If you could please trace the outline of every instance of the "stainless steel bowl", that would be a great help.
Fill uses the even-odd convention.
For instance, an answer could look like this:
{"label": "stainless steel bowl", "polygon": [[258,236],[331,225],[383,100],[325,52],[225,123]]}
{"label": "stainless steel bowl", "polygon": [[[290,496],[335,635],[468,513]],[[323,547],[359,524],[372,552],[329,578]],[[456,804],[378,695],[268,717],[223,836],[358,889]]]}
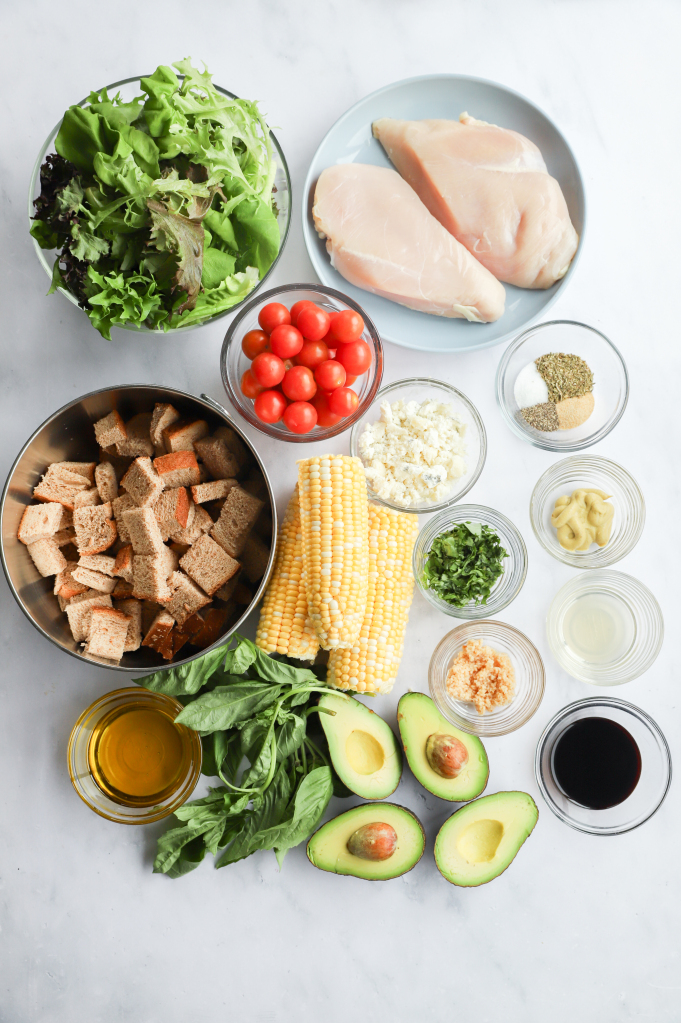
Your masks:
{"label": "stainless steel bowl", "polygon": [[[171,402],[183,416],[199,416],[207,420],[212,431],[221,425],[227,425],[235,431],[249,450],[262,473],[268,489],[272,519],[271,550],[266,572],[251,603],[237,620],[232,622],[213,646],[223,642],[236,630],[259,600],[267,584],[273,565],[277,533],[276,506],[267,470],[252,444],[223,407],[204,394],[200,398],[173,388],[135,384],[107,388],[87,394],[67,404],[52,415],[33,433],[19,453],[9,473],[0,502],[0,552],[3,568],[12,592],[22,610],[35,627],[48,639],[67,653],[80,658],[79,646],[71,635],[66,616],[61,612],[53,590],[53,577],[44,578],[39,575],[25,546],[17,540],[17,531],[25,506],[32,501],[32,491],[50,462],[66,460],[98,460],[99,450],[94,437],[93,423],[115,409],[126,419],[140,412],[151,411],[156,402]],[[152,649],[141,647],[138,651],[126,653],[116,670],[139,673],[168,665]],[[174,667],[188,662],[206,651],[197,651],[191,656],[170,662]]]}

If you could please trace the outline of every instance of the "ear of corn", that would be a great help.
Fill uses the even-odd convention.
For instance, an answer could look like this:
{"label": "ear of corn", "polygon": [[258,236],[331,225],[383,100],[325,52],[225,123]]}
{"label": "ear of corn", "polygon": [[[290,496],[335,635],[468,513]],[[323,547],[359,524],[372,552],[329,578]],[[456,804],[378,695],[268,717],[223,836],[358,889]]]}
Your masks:
{"label": "ear of corn", "polygon": [[368,584],[368,505],[365,476],[362,464],[358,458],[328,455],[301,460],[298,464],[303,551],[309,615],[321,647],[332,650],[351,647],[358,639],[365,615]]}
{"label": "ear of corn", "polygon": [[277,653],[304,660],[314,660],[320,646],[307,613],[307,597],[303,574],[302,541],[298,488],[296,487],[287,507],[278,537],[273,573],[262,604],[255,644],[268,653]]}
{"label": "ear of corn", "polygon": [[327,682],[337,688],[363,693],[388,693],[394,685],[402,653],[409,610],[413,596],[414,580],[411,563],[413,547],[418,533],[417,515],[397,512],[372,503],[369,507],[369,570],[366,612],[357,641],[349,649],[335,650],[329,655]]}

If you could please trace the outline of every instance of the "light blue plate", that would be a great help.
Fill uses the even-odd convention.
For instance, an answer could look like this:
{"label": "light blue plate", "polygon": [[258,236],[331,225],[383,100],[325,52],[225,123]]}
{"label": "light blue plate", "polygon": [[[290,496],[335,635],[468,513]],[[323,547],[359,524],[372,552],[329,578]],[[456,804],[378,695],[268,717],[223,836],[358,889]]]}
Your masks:
{"label": "light blue plate", "polygon": [[[305,183],[303,209],[303,231],[307,250],[316,272],[324,284],[352,296],[371,316],[384,339],[405,347],[426,351],[464,351],[492,346],[512,339],[548,310],[572,276],[582,247],[585,224],[585,199],[583,181],[574,156],[567,142],[549,118],[525,98],[509,89],[489,81],[465,76],[444,74],[408,79],[388,86],[368,96],[347,111],[333,126],[324,138],[313,159]],[[541,151],[549,171],[561,185],[573,223],[580,237],[579,248],[565,277],[546,291],[520,289],[506,284],[506,311],[497,323],[481,324],[416,312],[351,285],[332,268],[323,240],[316,233],[311,213],[315,186],[321,171],[332,164],[355,162],[386,166],[391,165],[380,143],[372,137],[371,122],[385,116],[411,120],[431,118],[457,119],[463,110],[475,117],[519,132],[535,143]]]}

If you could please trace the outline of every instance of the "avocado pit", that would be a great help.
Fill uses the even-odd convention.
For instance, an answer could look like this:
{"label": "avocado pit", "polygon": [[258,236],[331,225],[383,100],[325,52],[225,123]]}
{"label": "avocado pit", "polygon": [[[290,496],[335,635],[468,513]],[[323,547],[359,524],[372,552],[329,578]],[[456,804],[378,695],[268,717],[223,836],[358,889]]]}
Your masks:
{"label": "avocado pit", "polygon": [[452,779],[458,776],[468,760],[469,755],[466,746],[456,737],[442,733],[432,733],[426,741],[426,757],[432,770],[442,778]]}
{"label": "avocado pit", "polygon": [[397,846],[397,833],[391,825],[381,822],[372,822],[361,827],[351,835],[347,842],[347,849],[353,855],[365,860],[376,861],[385,861],[393,855]]}

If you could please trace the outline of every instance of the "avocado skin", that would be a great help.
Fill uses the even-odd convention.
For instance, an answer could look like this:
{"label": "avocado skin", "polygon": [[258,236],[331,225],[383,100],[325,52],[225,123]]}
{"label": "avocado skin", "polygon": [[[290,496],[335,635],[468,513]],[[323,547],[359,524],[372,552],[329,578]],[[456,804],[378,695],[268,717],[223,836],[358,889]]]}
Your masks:
{"label": "avocado skin", "polygon": [[[322,694],[318,704],[322,711],[319,715],[320,722],[326,736],[334,769],[344,785],[353,793],[365,799],[380,800],[387,798],[398,788],[402,774],[402,751],[393,731],[384,719],[358,700],[340,691]],[[386,760],[381,770],[372,775],[362,775],[353,770],[347,756],[345,741],[351,732],[356,729],[368,732],[382,747],[386,755]],[[324,710],[334,710],[335,716],[328,715]]]}
{"label": "avocado skin", "polygon": [[[404,751],[410,768],[419,783],[428,791],[439,798],[452,802],[467,802],[480,796],[485,789],[489,778],[489,764],[484,745],[478,737],[464,732],[449,723],[428,695],[417,692],[403,694],[398,704],[397,720]],[[470,762],[456,779],[443,779],[431,768],[425,756],[425,748],[427,737],[436,731],[455,736],[467,747]],[[424,721],[422,728],[417,721],[418,716]]]}
{"label": "avocado skin", "polygon": [[[421,859],[425,850],[426,837],[423,825],[413,812],[400,804],[381,802],[370,802],[354,807],[340,814],[323,824],[309,839],[306,848],[308,859],[317,869],[369,881],[389,880],[402,876],[413,869]],[[394,856],[400,852],[400,839],[411,838],[415,849],[415,858],[406,860],[407,866],[394,873],[395,861],[393,857],[384,861],[366,861],[351,855],[345,848],[345,844],[352,833],[364,824],[379,821],[392,824],[398,834],[398,848]],[[340,832],[336,865],[341,857],[347,858],[349,867],[356,867],[358,872],[348,869],[334,869],[332,865],[325,866],[315,859],[315,848],[319,846],[324,833],[333,833],[334,829]],[[367,876],[371,872],[376,876]]]}
{"label": "avocado skin", "polygon": [[[523,845],[536,826],[539,814],[538,808],[533,798],[527,793],[517,790],[498,792],[476,799],[455,811],[443,824],[436,838],[434,850],[434,857],[438,870],[448,882],[458,887],[478,887],[495,879],[505,872],[512,863]],[[469,819],[471,824],[478,820],[484,820],[494,816],[494,801],[501,803],[511,802],[518,797],[527,802],[524,808],[527,813],[527,821],[524,827],[520,827],[518,833],[520,840],[511,843],[511,855],[506,854],[498,863],[489,868],[489,877],[481,870],[479,879],[454,879],[441,862],[446,852],[444,847],[446,842],[456,838],[456,828],[452,828],[453,823],[464,823],[464,831]]]}

